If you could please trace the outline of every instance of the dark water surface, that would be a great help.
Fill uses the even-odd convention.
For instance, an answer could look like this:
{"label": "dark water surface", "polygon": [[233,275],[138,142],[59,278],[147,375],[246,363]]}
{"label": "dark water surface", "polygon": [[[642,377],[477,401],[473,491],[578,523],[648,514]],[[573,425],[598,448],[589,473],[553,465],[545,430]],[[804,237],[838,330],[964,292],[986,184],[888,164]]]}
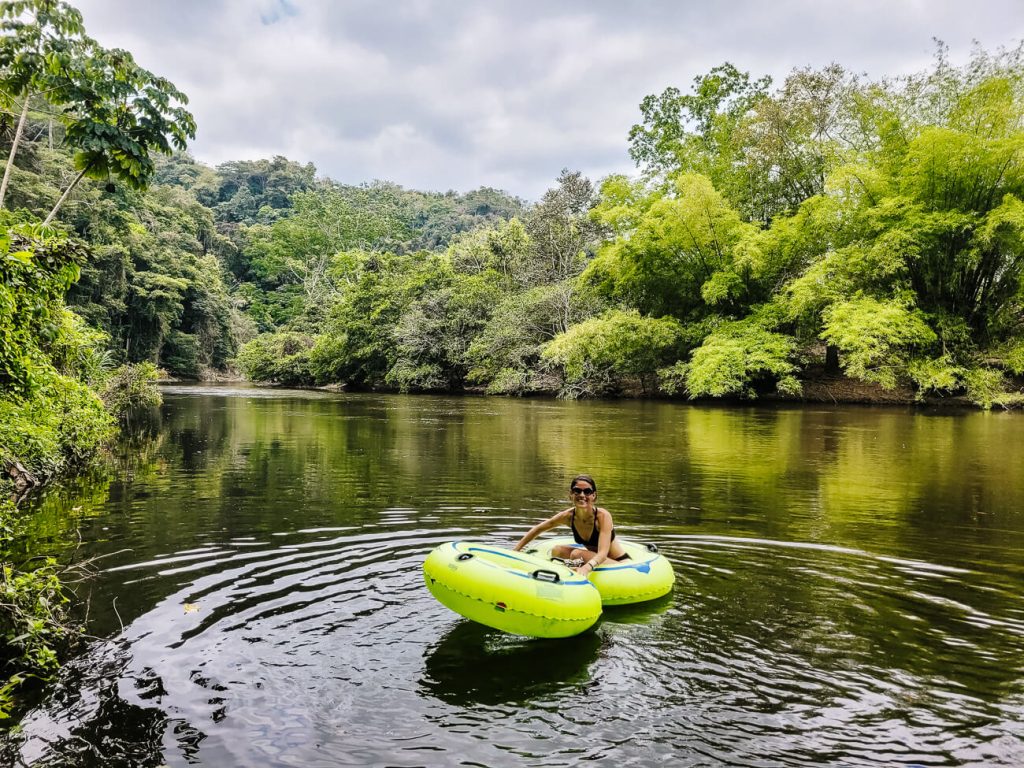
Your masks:
{"label": "dark water surface", "polygon": [[[946,413],[823,407],[724,409],[670,403],[521,401],[500,399],[382,396],[182,387],[168,389],[159,417],[125,449],[115,472],[50,492],[33,523],[33,551],[69,559],[105,555],[89,591],[89,630],[97,638],[0,748],[0,764],[62,766],[569,766],[1024,765],[1024,417],[1018,414]],[[677,571],[675,592],[654,604],[607,610],[595,630],[566,641],[515,638],[469,623],[436,603],[423,586],[420,565],[439,542],[471,537],[509,546],[534,522],[564,506],[565,481],[579,470],[593,473],[621,534],[658,543]]]}

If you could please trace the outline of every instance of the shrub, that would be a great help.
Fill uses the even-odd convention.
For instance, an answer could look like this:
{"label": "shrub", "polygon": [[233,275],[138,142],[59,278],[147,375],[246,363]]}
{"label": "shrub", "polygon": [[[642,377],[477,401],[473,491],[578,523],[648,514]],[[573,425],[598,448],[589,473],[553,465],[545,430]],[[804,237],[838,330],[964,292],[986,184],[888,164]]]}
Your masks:
{"label": "shrub", "polygon": [[308,335],[292,332],[281,332],[270,334],[264,334],[246,343],[239,351],[236,362],[248,379],[255,381],[270,382],[286,384],[312,384],[315,378],[311,369],[310,356],[315,340]]}
{"label": "shrub", "polygon": [[[0,564],[0,679],[6,678],[6,683],[0,686],[0,720],[9,718],[15,705],[14,692],[30,679],[49,680],[58,667],[58,654],[71,639],[79,635],[81,631],[69,622],[67,613],[68,595],[61,582],[60,573],[54,560],[47,558],[28,570],[16,570],[8,561]],[[0,495],[0,549],[6,548],[18,530],[16,506],[11,500]]]}
{"label": "shrub", "polygon": [[780,392],[794,394],[800,392],[800,385],[795,376],[796,366],[791,360],[795,350],[795,342],[791,337],[766,330],[753,315],[745,320],[726,323],[715,329],[693,353],[688,364],[675,366],[662,372],[663,385],[670,391],[677,391],[683,383],[691,397],[738,395],[748,397],[756,397],[755,383],[763,379],[772,379]]}
{"label": "shrub", "polygon": [[927,392],[943,392],[950,393],[962,388],[965,372],[963,368],[954,364],[947,354],[940,358],[934,359],[918,359],[911,361],[908,367],[908,372],[917,389],[917,398],[921,399]]}
{"label": "shrub", "polygon": [[56,373],[49,373],[39,388],[31,394],[23,397],[0,396],[0,458],[6,466],[17,461],[39,479],[44,479],[72,466],[79,465],[94,455],[114,434],[114,421],[95,392],[81,382]]}
{"label": "shrub", "polygon": [[133,409],[159,406],[163,399],[156,385],[161,373],[151,362],[137,363],[119,366],[107,380],[101,395],[103,401],[111,414],[118,418],[124,417]]}
{"label": "shrub", "polygon": [[821,334],[822,339],[836,346],[844,356],[843,368],[849,376],[879,384],[888,390],[896,387],[901,377],[908,375],[909,350],[936,342],[937,336],[926,323],[922,312],[897,299],[880,300],[867,296],[858,297],[831,305],[823,312],[824,328]]}
{"label": "shrub", "polygon": [[1005,362],[1008,369],[1015,374],[1020,375],[1024,375],[1024,339],[1011,345],[1006,353]]}
{"label": "shrub", "polygon": [[547,344],[542,351],[542,359],[563,368],[567,385],[565,394],[569,396],[602,394],[615,388],[623,377],[632,376],[638,377],[644,390],[659,369],[678,355],[682,328],[674,319],[642,317],[637,311],[613,310],[573,326]]}
{"label": "shrub", "polygon": [[986,410],[990,409],[993,404],[1000,403],[1005,392],[1005,379],[1002,372],[995,369],[983,367],[975,367],[966,371],[964,375],[964,383],[968,397],[972,402]]}

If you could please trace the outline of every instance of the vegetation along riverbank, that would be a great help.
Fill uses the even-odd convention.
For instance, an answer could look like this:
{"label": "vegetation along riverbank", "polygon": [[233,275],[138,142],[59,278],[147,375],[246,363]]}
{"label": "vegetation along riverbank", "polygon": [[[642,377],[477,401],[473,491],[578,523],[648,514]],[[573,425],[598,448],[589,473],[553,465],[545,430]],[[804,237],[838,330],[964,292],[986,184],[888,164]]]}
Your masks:
{"label": "vegetation along riverbank", "polygon": [[253,381],[293,385],[510,395],[792,398],[909,402],[930,399],[1009,408],[1024,401],[1024,48],[974,53],[965,67],[953,66],[941,45],[929,70],[905,77],[869,81],[838,66],[794,71],[780,84],[723,64],[679,87],[644,97],[626,144],[639,172],[595,181],[567,169],[535,204],[487,187],[463,193],[413,191],[385,181],[349,184],[317,176],[315,167],[279,157],[203,165],[184,152],[196,129],[185,95],[123,51],[106,49],[85,35],[80,14],[64,2],[0,2],[0,149],[7,158],[0,190],[0,456],[3,466],[3,579],[0,711],[26,673],[46,677],[65,634],[56,564],[17,563],[14,500],[32,487],[89,463],[114,435],[120,414],[137,402],[152,402],[158,370],[178,378],[217,378],[240,371]]}

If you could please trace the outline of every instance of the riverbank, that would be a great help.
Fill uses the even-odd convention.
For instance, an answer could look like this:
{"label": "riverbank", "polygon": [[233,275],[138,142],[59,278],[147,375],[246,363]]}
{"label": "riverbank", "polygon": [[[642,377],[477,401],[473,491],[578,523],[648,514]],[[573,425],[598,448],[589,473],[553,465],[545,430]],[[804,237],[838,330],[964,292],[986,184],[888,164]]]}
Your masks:
{"label": "riverbank", "polygon": [[[1016,392],[1006,392],[996,396],[987,404],[974,402],[964,393],[939,396],[932,393],[922,397],[910,386],[901,386],[887,389],[878,384],[840,375],[820,374],[801,381],[800,393],[758,392],[755,397],[688,398],[684,395],[671,395],[661,392],[654,395],[637,384],[626,384],[620,392],[605,395],[597,399],[650,400],[726,404],[747,406],[760,402],[943,408],[972,410],[991,408],[1010,410],[1024,407],[1024,380],[1013,380]],[[398,393],[398,388],[386,387],[354,390],[337,383],[317,386],[282,383],[255,382],[238,375],[225,375],[193,380],[168,378],[160,380],[159,384],[239,384],[268,389],[307,389],[330,392],[361,391],[383,393]],[[432,390],[418,394],[508,397],[489,393],[482,387],[467,387],[458,391]],[[558,391],[535,391],[519,397],[558,398]]]}

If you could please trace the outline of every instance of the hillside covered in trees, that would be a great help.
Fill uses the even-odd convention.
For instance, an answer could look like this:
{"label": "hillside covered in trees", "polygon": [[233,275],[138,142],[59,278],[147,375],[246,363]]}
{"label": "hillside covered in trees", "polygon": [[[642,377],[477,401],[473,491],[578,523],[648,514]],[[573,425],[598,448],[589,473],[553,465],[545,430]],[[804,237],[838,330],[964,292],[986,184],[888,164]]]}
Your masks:
{"label": "hillside covered in trees", "polygon": [[1024,190],[1024,64],[1021,47],[993,54],[976,50],[967,66],[954,67],[941,46],[929,72],[871,83],[837,67],[796,71],[778,86],[725,64],[696,79],[687,93],[674,88],[644,98],[628,146],[641,172],[634,178],[610,177],[595,185],[567,170],[537,204],[521,207],[487,190],[463,198],[422,196],[384,185],[299,190],[285,207],[233,224],[223,218],[231,202],[196,195],[214,210],[237,251],[221,259],[232,275],[237,306],[263,332],[240,348],[237,363],[253,380],[416,391],[474,388],[497,394],[549,393],[568,397],[658,393],[702,397],[806,394],[809,381],[832,377],[911,397],[961,395],[983,406],[1018,402],[1024,365],[1024,300],[1021,197]]}

